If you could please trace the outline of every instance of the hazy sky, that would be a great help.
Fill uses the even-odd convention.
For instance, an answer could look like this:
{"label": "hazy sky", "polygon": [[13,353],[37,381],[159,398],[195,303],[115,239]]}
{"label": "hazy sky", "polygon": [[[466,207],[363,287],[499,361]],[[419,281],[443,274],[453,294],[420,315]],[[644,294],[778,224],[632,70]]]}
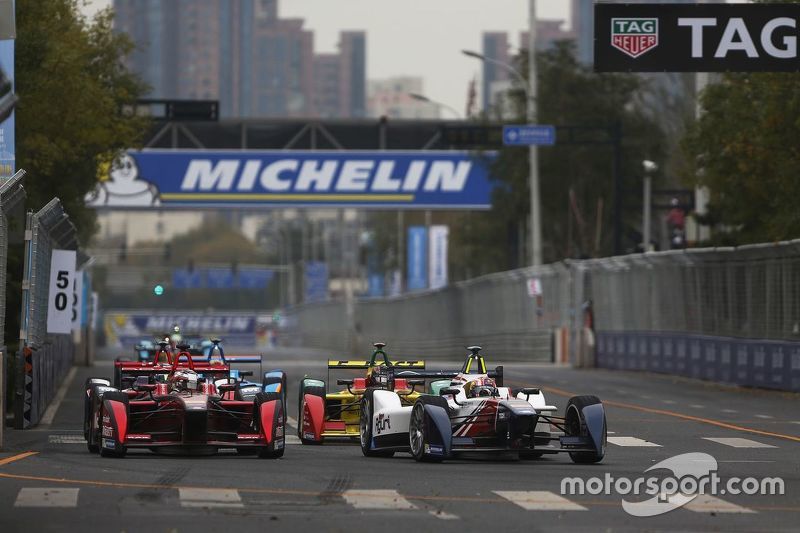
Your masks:
{"label": "hazy sky", "polygon": [[[295,17],[306,19],[305,27],[315,32],[315,52],[331,52],[336,50],[339,30],[362,29],[367,31],[368,78],[373,79],[401,75],[423,76],[426,95],[464,112],[467,95],[468,81],[480,73],[481,66],[478,60],[468,58],[460,54],[461,49],[480,50],[482,31],[508,31],[512,46],[518,46],[518,33],[527,27],[528,0],[280,0],[279,15],[283,18]],[[566,0],[537,0],[539,18],[567,18],[570,2]],[[110,4],[112,0],[93,0],[85,10],[87,14]]]}

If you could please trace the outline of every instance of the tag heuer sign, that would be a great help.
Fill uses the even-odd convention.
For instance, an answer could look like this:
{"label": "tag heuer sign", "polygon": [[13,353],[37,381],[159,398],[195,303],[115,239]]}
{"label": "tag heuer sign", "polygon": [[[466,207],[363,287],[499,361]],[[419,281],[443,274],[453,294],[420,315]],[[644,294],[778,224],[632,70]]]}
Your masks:
{"label": "tag heuer sign", "polygon": [[631,57],[636,58],[648,51],[654,48],[658,45],[658,18],[611,18],[611,45]]}

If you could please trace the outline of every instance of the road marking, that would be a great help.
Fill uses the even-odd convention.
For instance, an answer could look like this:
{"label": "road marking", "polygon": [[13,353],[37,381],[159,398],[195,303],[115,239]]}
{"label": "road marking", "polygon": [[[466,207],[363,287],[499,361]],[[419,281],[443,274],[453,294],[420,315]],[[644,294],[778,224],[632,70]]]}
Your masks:
{"label": "road marking", "polygon": [[717,513],[757,513],[754,510],[737,505],[715,497],[710,495],[700,494],[694,499],[685,505],[687,509],[694,512]]}
{"label": "road marking", "polygon": [[722,412],[727,413],[732,413],[730,414],[738,413],[738,411],[733,409],[722,409]]}
{"label": "road marking", "polygon": [[358,509],[383,509],[406,510],[416,509],[416,506],[409,501],[395,490],[348,490],[341,494],[347,503]]}
{"label": "road marking", "polygon": [[297,424],[298,424],[297,420],[292,417],[287,416],[286,419],[286,424],[296,429],[298,427]]}
{"label": "road marking", "polygon": [[762,419],[773,419],[774,417],[769,415],[759,414],[755,414],[754,417]]}
{"label": "road marking", "polygon": [[182,507],[219,508],[242,508],[243,506],[240,495],[236,489],[220,489],[198,488],[180,488],[179,493]]}
{"label": "road marking", "polygon": [[430,510],[428,513],[435,517],[444,520],[457,520],[461,518],[456,515],[452,514],[439,510]]}
{"label": "road marking", "polygon": [[75,376],[77,368],[74,366],[69,370],[67,375],[62,382],[55,397],[46,410],[39,422],[38,426],[46,428],[51,425],[56,414]]}
{"label": "road marking", "polygon": [[703,439],[719,443],[728,446],[736,448],[777,448],[775,446],[743,438],[725,438],[707,437],[703,437]]}
{"label": "road marking", "polygon": [[527,510],[552,511],[584,511],[588,509],[561,496],[549,491],[492,491],[496,494]]}
{"label": "road marking", "polygon": [[661,447],[661,445],[645,440],[634,437],[618,436],[612,437],[607,437],[607,441],[618,446],[627,447]]}
{"label": "road marking", "polygon": [[48,438],[48,443],[53,444],[85,444],[86,440],[84,439],[83,435],[73,435],[51,434]]}
{"label": "road marking", "polygon": [[2,459],[0,459],[0,466],[2,466],[16,461],[21,460],[34,455],[38,454],[38,452],[28,451],[29,452],[24,452],[13,456]]}
{"label": "road marking", "polygon": [[21,488],[16,499],[14,507],[50,507],[73,508],[77,506],[79,492],[80,488]]}
{"label": "road marking", "polygon": [[673,400],[662,400],[663,403],[668,404],[674,404],[677,403]]}
{"label": "road marking", "polygon": [[285,436],[285,444],[288,445],[301,445],[302,443],[299,437],[290,434]]}
{"label": "road marking", "polygon": [[[602,402],[606,405],[666,416],[702,423],[733,430],[749,433],[779,438],[796,442],[800,442],[800,436],[791,435],[755,429],[724,422],[717,420],[691,415],[688,415],[663,409],[651,408],[635,404],[609,400]],[[569,398],[578,395],[574,393],[553,387],[545,386],[539,389],[560,396]],[[506,380],[508,383],[528,386],[528,383]]]}
{"label": "road marking", "polygon": [[[77,479],[58,477],[24,475],[20,474],[12,474],[0,472],[0,479],[7,479],[78,485],[109,488],[126,489],[143,489],[164,490],[164,485],[153,483],[114,482],[97,480]],[[278,487],[273,488],[253,487],[240,487],[236,489],[240,493],[280,496],[294,496],[318,499],[323,496],[330,496],[323,491],[291,489]],[[455,502],[481,504],[512,503],[504,498],[490,498],[486,496],[455,496],[433,495],[409,495],[408,497],[417,500],[432,502]],[[800,514],[800,506],[786,505],[751,505],[751,509],[759,511],[772,512],[786,512]],[[619,501],[595,499],[581,500],[584,505],[602,507],[619,507]],[[200,487],[171,487],[178,489],[183,488],[200,489]]]}
{"label": "road marking", "polygon": [[689,407],[698,409],[702,409],[705,408],[705,405],[699,404],[690,404]]}

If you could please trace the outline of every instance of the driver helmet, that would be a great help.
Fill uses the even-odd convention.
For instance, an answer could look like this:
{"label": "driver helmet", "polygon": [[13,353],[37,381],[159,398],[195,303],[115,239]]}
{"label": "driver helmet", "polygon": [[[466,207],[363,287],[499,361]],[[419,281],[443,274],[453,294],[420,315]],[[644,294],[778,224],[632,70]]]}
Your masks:
{"label": "driver helmet", "polygon": [[198,376],[194,370],[187,369],[176,370],[171,379],[173,389],[178,390],[197,390]]}
{"label": "driver helmet", "polygon": [[384,365],[379,365],[370,369],[368,382],[369,386],[386,388],[390,386],[389,380],[390,382],[389,369]]}
{"label": "driver helmet", "polygon": [[470,389],[470,397],[474,398],[481,397],[487,397],[496,396],[498,393],[495,380],[491,378],[485,377],[474,380]]}

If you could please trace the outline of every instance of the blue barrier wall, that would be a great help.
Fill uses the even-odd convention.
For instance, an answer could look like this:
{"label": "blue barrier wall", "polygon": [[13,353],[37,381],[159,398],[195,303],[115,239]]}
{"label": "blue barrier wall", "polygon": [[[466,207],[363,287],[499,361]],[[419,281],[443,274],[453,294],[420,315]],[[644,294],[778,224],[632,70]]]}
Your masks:
{"label": "blue barrier wall", "polygon": [[800,342],[746,339],[727,337],[660,332],[611,332],[597,331],[596,366],[602,368],[647,371],[670,374],[749,387],[757,387],[800,392]]}

